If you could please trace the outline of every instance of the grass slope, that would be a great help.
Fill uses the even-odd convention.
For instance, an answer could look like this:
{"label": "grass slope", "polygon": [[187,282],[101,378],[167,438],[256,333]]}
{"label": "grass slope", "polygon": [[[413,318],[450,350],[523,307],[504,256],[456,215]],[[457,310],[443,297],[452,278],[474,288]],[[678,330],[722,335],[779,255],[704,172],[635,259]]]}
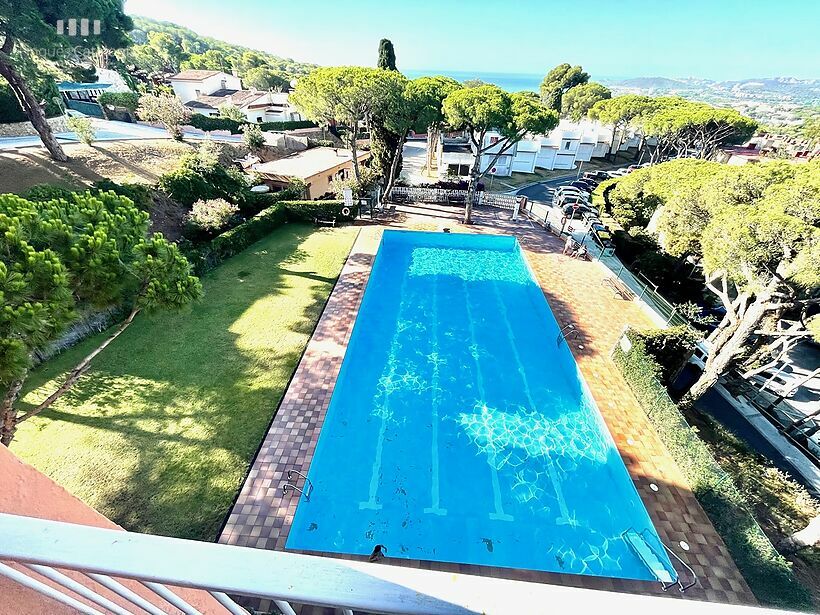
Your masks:
{"label": "grass slope", "polygon": [[[303,225],[286,225],[204,277],[205,298],[184,313],[142,316],[96,360],[90,372],[49,410],[21,425],[11,448],[19,457],[41,470],[90,505],[130,530],[205,540],[213,539],[242,481],[356,235],[353,226],[315,231]],[[55,387],[59,377],[101,340],[96,336],[42,366],[30,376],[23,398],[24,405],[36,403]]]}

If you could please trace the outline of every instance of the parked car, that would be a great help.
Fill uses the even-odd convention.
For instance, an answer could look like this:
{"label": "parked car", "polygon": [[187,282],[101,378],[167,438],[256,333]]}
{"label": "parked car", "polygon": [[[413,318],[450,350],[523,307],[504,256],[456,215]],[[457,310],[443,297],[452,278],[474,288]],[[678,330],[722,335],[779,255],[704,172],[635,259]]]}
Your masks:
{"label": "parked car", "polygon": [[582,193],[585,192],[576,186],[568,185],[562,185],[556,189],[556,194],[560,194],[568,192]]}
{"label": "parked car", "polygon": [[592,224],[596,222],[600,223],[599,214],[598,210],[590,206],[589,211],[584,214],[583,218],[585,222]]}
{"label": "parked car", "polygon": [[575,181],[570,185],[588,194],[592,194],[593,188],[588,185],[583,183],[579,181]]}
{"label": "parked car", "polygon": [[583,174],[583,178],[588,178],[600,181],[603,181],[609,178],[608,174],[604,171],[588,171]]}
{"label": "parked car", "polygon": [[602,248],[607,248],[613,246],[613,237],[610,229],[601,223],[596,223],[591,226],[590,231],[590,236],[594,242]]}
{"label": "parked car", "polygon": [[588,207],[590,204],[588,199],[580,195],[570,194],[565,194],[557,197],[554,201],[554,206],[561,207],[569,205],[583,205]]}
{"label": "parked car", "polygon": [[561,190],[556,192],[554,199],[573,197],[581,198],[585,200],[589,200],[589,193],[578,188],[572,187],[574,188]]}

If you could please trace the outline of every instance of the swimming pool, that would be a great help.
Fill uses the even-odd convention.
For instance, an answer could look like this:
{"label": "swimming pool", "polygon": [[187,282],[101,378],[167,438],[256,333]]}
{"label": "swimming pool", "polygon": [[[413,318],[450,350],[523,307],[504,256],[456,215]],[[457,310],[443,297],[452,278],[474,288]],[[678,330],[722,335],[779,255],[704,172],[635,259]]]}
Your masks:
{"label": "swimming pool", "polygon": [[[386,547],[386,556],[647,580],[656,579],[658,566],[673,571],[655,530],[567,346],[558,342],[559,328],[513,237],[385,230],[308,474],[314,488],[309,500],[302,496],[285,546],[292,549],[368,555],[378,543]],[[629,529],[642,533],[655,557],[655,575],[621,536]]]}

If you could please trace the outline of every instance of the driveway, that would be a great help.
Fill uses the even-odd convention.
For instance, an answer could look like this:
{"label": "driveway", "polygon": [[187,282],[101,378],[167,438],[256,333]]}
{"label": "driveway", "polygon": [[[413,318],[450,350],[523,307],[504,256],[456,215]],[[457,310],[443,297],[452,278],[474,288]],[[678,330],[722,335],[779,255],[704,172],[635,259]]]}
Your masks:
{"label": "driveway", "polygon": [[[138,140],[171,138],[166,130],[146,125],[97,119],[92,119],[97,141]],[[6,150],[41,145],[41,139],[36,135],[31,136],[9,137],[0,138],[0,150]],[[185,131],[183,136],[187,139],[204,139],[209,137],[216,141],[241,142],[242,138],[240,135],[210,135],[197,131]],[[74,143],[79,142],[77,135],[72,132],[54,133],[58,141],[64,143]]]}

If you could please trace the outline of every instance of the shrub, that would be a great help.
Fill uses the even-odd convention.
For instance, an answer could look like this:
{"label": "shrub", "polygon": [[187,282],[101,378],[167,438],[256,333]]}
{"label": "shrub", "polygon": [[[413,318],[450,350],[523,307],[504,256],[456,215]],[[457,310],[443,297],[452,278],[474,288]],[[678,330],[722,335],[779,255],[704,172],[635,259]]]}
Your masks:
{"label": "shrub", "polygon": [[658,380],[664,369],[647,353],[646,344],[636,332],[628,331],[626,335],[632,345],[626,353],[619,344],[613,352],[613,358],[667,449],[688,480],[693,492],[727,546],[735,562],[758,600],[765,605],[808,610],[812,604],[808,591],[794,578],[790,563],[777,552],[750,512],[742,495],[731,478],[720,468],[706,445],[686,422],[679,410]]}
{"label": "shrub", "polygon": [[308,138],[308,148],[319,147],[326,147],[335,148],[339,147],[338,143],[331,140],[323,139],[318,139]]}
{"label": "shrub", "polygon": [[310,121],[282,121],[278,122],[265,122],[258,124],[263,131],[283,131],[307,128],[314,128],[319,126],[315,123]]}
{"label": "shrub", "polygon": [[188,124],[194,127],[207,132],[221,130],[227,130],[234,134],[240,133],[242,129],[242,123],[229,118],[219,117],[212,117],[200,114],[194,114],[188,119]]}
{"label": "shrub", "polygon": [[670,379],[675,375],[689,357],[701,337],[699,333],[689,326],[682,325],[663,329],[656,329],[638,332],[634,332],[635,336],[643,342],[646,352],[660,367],[659,379],[663,384],[668,384]]}
{"label": "shrub", "polygon": [[182,126],[187,123],[192,113],[175,95],[163,94],[158,95],[150,94],[143,94],[139,99],[137,113],[144,121],[161,123],[175,140],[182,140],[183,135]]}
{"label": "shrub", "polygon": [[330,200],[323,200],[321,201],[290,201],[284,202],[289,220],[300,221],[313,222],[315,218],[330,219],[335,218],[340,221],[351,221],[355,219],[357,212],[355,208],[346,215],[342,215],[342,211],[345,207],[344,203],[340,201]]}
{"label": "shrub", "polygon": [[229,119],[240,123],[245,121],[246,118],[244,113],[237,107],[231,104],[224,104],[219,106],[219,117]]}
{"label": "shrub", "polygon": [[592,194],[592,204],[606,213],[612,213],[612,204],[610,200],[610,195],[617,183],[619,178],[612,178],[603,181],[596,187]]}
{"label": "shrub", "polygon": [[151,209],[152,201],[150,188],[147,185],[138,183],[127,183],[119,184],[107,179],[97,181],[93,184],[94,190],[102,192],[113,192],[116,194],[130,198],[136,206],[143,210]]}
{"label": "shrub", "polygon": [[[290,220],[312,222],[317,213],[327,218],[334,216],[343,220],[353,219],[354,212],[349,216],[341,216],[342,202],[337,201],[281,201],[253,216],[241,224],[219,235],[206,244],[197,248],[190,248],[185,251],[186,256],[193,266],[196,275],[200,275],[212,269],[228,258],[243,250]],[[265,196],[276,197],[270,194]]]}
{"label": "shrub", "polygon": [[240,252],[255,242],[264,237],[287,221],[287,214],[284,206],[276,204],[247,220],[243,223],[219,235],[207,244],[196,250],[190,251],[186,255],[192,263],[195,272],[198,276],[212,269],[228,258]]}
{"label": "shrub", "polygon": [[50,184],[41,184],[32,187],[24,193],[24,197],[29,201],[42,202],[59,199],[63,199],[68,200],[74,197],[75,192],[66,188]]}
{"label": "shrub", "polygon": [[257,150],[265,145],[265,138],[261,129],[256,125],[245,125],[243,128],[243,142],[252,150]]}
{"label": "shrub", "polygon": [[158,184],[159,188],[176,201],[187,206],[192,206],[195,201],[221,198],[237,204],[242,208],[244,200],[249,193],[248,184],[243,174],[236,168],[227,168],[220,165],[218,161],[219,155],[218,146],[206,141],[201,145],[197,154],[184,157],[177,169],[161,176]]}
{"label": "shrub", "polygon": [[74,132],[83,144],[90,145],[94,142],[96,135],[91,119],[86,117],[79,117],[69,116],[66,120],[66,125],[68,129]]}
{"label": "shrub", "polygon": [[97,102],[104,107],[120,107],[128,109],[131,113],[136,112],[139,102],[139,94],[132,92],[104,92],[97,98]]}
{"label": "shrub", "polygon": [[201,200],[195,202],[191,210],[186,217],[186,224],[198,231],[202,231],[212,233],[225,228],[233,217],[239,212],[239,207],[223,199],[213,199],[205,201]]}

